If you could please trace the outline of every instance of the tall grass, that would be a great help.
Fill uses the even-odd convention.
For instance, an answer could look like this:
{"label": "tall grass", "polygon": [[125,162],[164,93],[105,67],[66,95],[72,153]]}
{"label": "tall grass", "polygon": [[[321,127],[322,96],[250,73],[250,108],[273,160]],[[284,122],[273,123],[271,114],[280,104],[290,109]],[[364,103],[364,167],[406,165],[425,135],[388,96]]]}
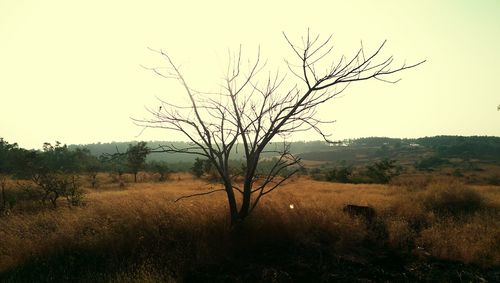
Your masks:
{"label": "tall grass", "polygon": [[441,215],[454,216],[460,216],[473,214],[486,207],[484,197],[477,191],[461,183],[451,181],[453,182],[441,183],[434,183],[429,185],[422,196],[422,200],[425,207],[429,210]]}
{"label": "tall grass", "polygon": [[[5,280],[14,282],[19,279],[48,282],[59,279],[104,282],[170,282],[186,280],[199,281],[215,270],[213,276],[221,276],[243,270],[245,278],[228,276],[227,280],[259,281],[270,274],[285,276],[274,266],[278,263],[290,272],[296,272],[295,279],[317,276],[335,264],[345,261],[362,265],[374,264],[389,252],[408,258],[423,256],[478,264],[485,267],[500,265],[499,187],[467,188],[435,182],[431,182],[419,190],[403,185],[368,185],[334,184],[299,178],[279,189],[279,193],[270,194],[242,226],[230,228],[224,193],[187,199],[174,203],[178,196],[209,189],[213,185],[182,175],[175,175],[170,182],[131,184],[125,189],[110,187],[87,191],[86,206],[41,210],[35,213],[19,213],[0,218],[0,272]],[[350,217],[341,211],[345,204],[371,205],[378,213],[376,225],[368,225],[360,219]],[[467,217],[454,217],[459,209],[467,212]],[[448,193],[460,200],[447,202]],[[313,270],[311,275],[301,270]],[[453,195],[455,188],[458,196]]]}

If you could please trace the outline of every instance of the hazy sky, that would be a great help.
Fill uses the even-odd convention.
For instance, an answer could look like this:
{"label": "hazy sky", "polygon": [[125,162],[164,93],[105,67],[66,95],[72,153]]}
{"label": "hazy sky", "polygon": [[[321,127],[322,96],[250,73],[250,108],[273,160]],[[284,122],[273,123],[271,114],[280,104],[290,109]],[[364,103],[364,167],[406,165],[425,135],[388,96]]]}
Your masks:
{"label": "hazy sky", "polygon": [[[270,68],[284,70],[283,58],[294,58],[282,36],[284,30],[291,38],[300,38],[307,30],[324,35],[333,34],[336,54],[352,55],[362,39],[366,49],[373,49],[384,40],[389,40],[384,55],[394,55],[398,62],[414,62],[427,59],[426,64],[395,76],[403,80],[396,84],[388,84],[377,81],[360,83],[349,88],[344,96],[325,104],[320,115],[338,121],[331,130],[334,139],[369,136],[414,137],[445,134],[460,135],[500,135],[500,112],[496,109],[500,102],[500,0],[354,1],[66,1],[40,1],[0,0],[0,137],[25,147],[40,147],[43,142],[83,143],[138,140],[177,140],[181,138],[160,130],[148,130],[138,137],[140,130],[130,119],[148,117],[144,107],[155,105],[157,96],[166,99],[182,95],[173,81],[162,79],[139,66],[162,66],[162,59],[149,51],[147,47],[164,49],[180,64],[185,76],[194,86],[205,88],[217,85],[225,70],[228,49],[235,49],[242,43],[246,55],[252,57],[260,44],[263,57],[268,58]],[[320,139],[315,135],[298,136],[294,140]]]}

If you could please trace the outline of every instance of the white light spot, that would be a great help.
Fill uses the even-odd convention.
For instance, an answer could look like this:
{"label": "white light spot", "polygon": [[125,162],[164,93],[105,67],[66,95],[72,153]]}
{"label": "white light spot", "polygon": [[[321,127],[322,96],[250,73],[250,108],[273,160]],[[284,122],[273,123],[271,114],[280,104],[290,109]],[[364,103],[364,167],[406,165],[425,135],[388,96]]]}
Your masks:
{"label": "white light spot", "polygon": [[294,209],[294,204],[291,204],[289,205],[290,209]]}

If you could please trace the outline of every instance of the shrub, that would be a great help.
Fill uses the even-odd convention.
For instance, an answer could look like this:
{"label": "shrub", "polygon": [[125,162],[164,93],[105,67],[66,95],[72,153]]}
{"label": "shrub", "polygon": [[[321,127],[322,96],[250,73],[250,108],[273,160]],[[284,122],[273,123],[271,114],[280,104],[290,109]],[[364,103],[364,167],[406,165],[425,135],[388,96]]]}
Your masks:
{"label": "shrub", "polygon": [[309,176],[314,180],[324,180],[325,178],[325,177],[320,168],[314,167],[316,168],[311,168],[308,173],[309,173]]}
{"label": "shrub", "polygon": [[5,213],[9,213],[9,211],[13,209],[14,205],[17,203],[18,199],[17,195],[14,193],[8,184],[7,178],[4,176],[0,176],[0,181],[1,193],[0,197],[1,199],[0,208],[0,212]]}
{"label": "shrub", "polygon": [[196,158],[194,163],[191,169],[192,174],[196,177],[199,178],[203,175],[204,171],[205,163],[206,165],[206,160],[200,159],[201,158]]}
{"label": "shrub", "polygon": [[73,176],[72,176],[71,180],[68,184],[64,193],[69,205],[74,206],[79,206],[83,205],[85,194],[81,189],[79,181]]}
{"label": "shrub", "polygon": [[153,172],[157,173],[159,176],[158,181],[161,182],[166,181],[169,177],[169,173],[171,173],[171,171],[167,163],[163,161],[151,161],[148,165],[148,169]]}
{"label": "shrub", "polygon": [[396,165],[396,161],[392,160],[384,159],[366,167],[366,176],[374,183],[379,183],[384,184],[389,183],[392,178],[400,175],[401,171],[401,167]]}
{"label": "shrub", "polygon": [[352,180],[350,180],[353,171],[352,167],[342,167],[340,168],[335,168],[331,170],[326,173],[326,180],[332,182],[348,183]]}
{"label": "shrub", "polygon": [[58,173],[49,173],[45,174],[41,174],[36,176],[33,180],[40,190],[44,192],[42,199],[43,204],[48,198],[55,209],[57,206],[57,201],[59,197],[63,197],[67,199],[69,205],[76,206],[81,205],[84,195],[83,191],[81,191],[79,182],[77,176]]}
{"label": "shrub", "polygon": [[449,161],[445,159],[436,156],[432,156],[427,158],[422,159],[415,163],[415,167],[417,170],[424,171],[433,171],[439,167],[445,165],[449,164]]}
{"label": "shrub", "polygon": [[446,183],[431,184],[423,194],[423,203],[426,209],[439,215],[458,216],[474,213],[484,207],[485,202],[481,194],[469,187],[457,182]]}

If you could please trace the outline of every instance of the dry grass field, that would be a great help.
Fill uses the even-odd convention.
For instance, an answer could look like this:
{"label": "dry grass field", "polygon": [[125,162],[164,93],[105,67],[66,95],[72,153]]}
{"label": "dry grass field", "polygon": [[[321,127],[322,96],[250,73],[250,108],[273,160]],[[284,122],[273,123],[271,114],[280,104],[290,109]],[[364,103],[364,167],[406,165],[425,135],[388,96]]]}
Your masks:
{"label": "dry grass field", "polygon": [[[173,202],[180,196],[208,190],[218,185],[194,179],[189,174],[176,174],[164,183],[147,182],[135,184],[129,183],[125,189],[106,184],[95,190],[87,189],[84,207],[65,207],[63,200],[57,209],[43,208],[37,210],[15,211],[0,218],[0,281],[9,282],[317,282],[390,281],[493,281],[500,278],[500,186],[467,186],[450,179],[409,179],[402,178],[390,185],[366,185],[340,184],[314,181],[304,177],[295,178],[265,199],[244,225],[232,229],[229,225],[224,192]],[[371,224],[346,214],[341,210],[346,204],[369,205],[376,209],[377,217]]]}

